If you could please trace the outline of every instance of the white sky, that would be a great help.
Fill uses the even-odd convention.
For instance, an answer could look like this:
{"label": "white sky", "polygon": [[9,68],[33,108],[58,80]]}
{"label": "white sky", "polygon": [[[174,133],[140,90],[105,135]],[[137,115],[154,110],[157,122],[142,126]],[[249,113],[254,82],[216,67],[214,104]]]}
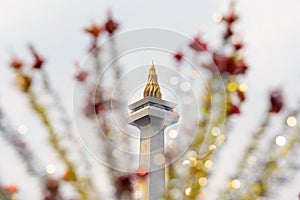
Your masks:
{"label": "white sky", "polygon": [[[162,1],[156,0],[147,1],[137,0],[126,1],[122,0],[83,1],[75,0],[29,0],[25,1],[15,0],[0,0],[0,75],[1,79],[0,90],[0,103],[12,121],[16,126],[24,123],[30,128],[26,139],[33,144],[35,150],[43,149],[45,151],[38,151],[39,156],[43,156],[44,162],[51,162],[54,157],[44,145],[45,137],[41,134],[43,130],[37,125],[35,117],[27,117],[30,110],[23,105],[27,103],[14,86],[12,72],[8,70],[7,63],[11,52],[15,52],[22,57],[29,58],[26,47],[29,42],[33,42],[36,46],[47,59],[46,69],[51,77],[55,87],[63,98],[65,106],[71,111],[73,85],[72,80],[74,69],[72,64],[75,59],[84,60],[89,42],[82,29],[93,20],[101,22],[106,18],[106,9],[111,8],[115,17],[121,24],[122,31],[146,27],[167,28],[191,36],[195,35],[201,27],[206,27],[206,38],[214,44],[218,44],[220,32],[220,26],[213,23],[212,17],[215,12],[227,10],[228,1],[212,0],[208,1],[202,0],[179,1],[169,0]],[[280,86],[284,89],[289,107],[295,106],[299,97],[300,58],[298,54],[300,49],[300,17],[299,12],[300,4],[299,0],[254,0],[250,1],[240,0],[237,9],[241,16],[238,28],[247,45],[247,59],[251,68],[245,80],[249,86],[249,95],[242,117],[231,135],[230,145],[224,149],[224,155],[220,160],[220,164],[227,159],[233,159],[221,173],[227,173],[231,171],[235,160],[242,156],[237,152],[232,150],[233,147],[246,145],[249,134],[259,122],[266,106],[268,92],[271,87]],[[34,191],[35,181],[30,182],[28,177],[24,178],[24,171],[20,170],[19,161],[14,158],[14,153],[0,140],[1,157],[0,162],[0,177],[4,183],[20,183],[22,199],[37,199],[38,193]],[[283,199],[296,200],[299,192],[298,182],[279,192],[277,199]]]}

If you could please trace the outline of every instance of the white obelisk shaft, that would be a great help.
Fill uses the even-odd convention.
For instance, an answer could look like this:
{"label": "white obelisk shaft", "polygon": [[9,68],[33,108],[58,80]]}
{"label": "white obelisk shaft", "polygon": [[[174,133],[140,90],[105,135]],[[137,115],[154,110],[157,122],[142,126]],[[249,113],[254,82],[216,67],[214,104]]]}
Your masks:
{"label": "white obelisk shaft", "polygon": [[[164,149],[164,136],[163,129],[157,133],[154,133],[151,138],[141,138],[140,141],[140,164],[139,162],[140,167],[147,169],[149,173],[148,174],[147,187],[145,197],[150,200],[158,200],[162,198],[164,193],[165,187],[165,172]],[[141,135],[148,135],[147,130],[145,129],[141,129]]]}

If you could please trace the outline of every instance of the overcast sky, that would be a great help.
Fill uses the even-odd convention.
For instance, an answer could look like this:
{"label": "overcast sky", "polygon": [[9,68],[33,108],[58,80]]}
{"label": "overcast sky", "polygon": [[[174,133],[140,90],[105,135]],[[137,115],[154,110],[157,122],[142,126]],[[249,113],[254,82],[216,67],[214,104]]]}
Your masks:
{"label": "overcast sky", "polygon": [[[73,84],[72,80],[74,69],[72,64],[75,59],[83,60],[86,55],[86,50],[89,43],[88,37],[83,33],[83,29],[93,20],[97,22],[103,22],[106,17],[106,10],[111,9],[115,18],[121,23],[121,31],[128,31],[134,29],[147,27],[166,28],[191,36],[196,34],[205,27],[205,38],[215,45],[219,42],[221,27],[213,22],[212,17],[216,12],[223,12],[227,10],[228,1],[214,0],[199,0],[181,1],[167,0],[163,1],[157,0],[146,1],[138,0],[97,0],[84,1],[74,0],[29,0],[25,1],[15,0],[0,0],[0,75],[1,79],[0,90],[0,102],[6,113],[14,125],[26,124],[29,129],[27,140],[33,142],[35,150],[44,149],[37,154],[42,157],[45,164],[55,159],[50,150],[44,147],[45,136],[38,133],[43,130],[36,122],[36,118],[28,117],[29,109],[25,105],[26,101],[13,85],[13,76],[7,65],[9,57],[14,52],[24,58],[29,58],[26,46],[31,41],[47,59],[46,69],[55,87],[63,98],[64,104],[71,114]],[[300,17],[299,13],[300,1],[296,0],[254,0],[250,1],[240,0],[237,5],[237,9],[241,17],[237,28],[247,44],[246,56],[250,67],[247,77],[244,81],[249,85],[249,97],[243,111],[242,117],[231,135],[230,146],[224,149],[224,159],[237,160],[241,154],[229,148],[246,145],[249,134],[259,122],[266,108],[267,96],[270,88],[278,86],[284,89],[289,107],[294,107],[300,98],[300,88],[299,84],[300,70],[299,66],[300,60],[299,52],[300,48]],[[20,194],[22,199],[38,199],[39,192],[32,192],[37,183],[23,175],[25,172],[19,169],[19,161],[14,158],[15,154],[4,142],[0,140],[0,178],[5,183],[20,183],[21,190]],[[282,199],[296,200],[300,189],[296,187],[300,182],[299,180],[294,186],[290,185],[287,189],[280,190],[277,200]],[[234,161],[227,165],[227,174],[234,165]]]}

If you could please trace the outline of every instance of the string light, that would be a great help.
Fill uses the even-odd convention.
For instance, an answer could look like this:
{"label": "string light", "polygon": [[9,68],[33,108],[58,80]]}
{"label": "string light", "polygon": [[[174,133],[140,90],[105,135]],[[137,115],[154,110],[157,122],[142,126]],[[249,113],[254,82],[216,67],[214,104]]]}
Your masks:
{"label": "string light", "polygon": [[285,137],[283,136],[277,136],[275,141],[277,146],[281,147],[285,145],[286,143],[287,142]]}
{"label": "string light", "polygon": [[182,165],[186,166],[190,166],[191,163],[190,160],[184,160],[182,163]]}
{"label": "string light", "polygon": [[170,194],[171,194],[173,198],[171,199],[182,199],[182,195],[180,190],[177,188],[173,188],[172,190],[171,188]]}
{"label": "string light", "polygon": [[248,86],[246,84],[242,84],[239,86],[239,90],[242,92],[246,92],[248,90]]}
{"label": "string light", "polygon": [[113,157],[117,158],[121,156],[121,152],[117,149],[114,149],[112,153]]}
{"label": "string light", "polygon": [[288,117],[286,121],[287,125],[291,127],[295,127],[297,124],[297,119],[293,116],[289,116],[291,117]]}
{"label": "string light", "polygon": [[184,96],[183,101],[184,104],[191,104],[192,103],[192,99],[191,96]]}
{"label": "string light", "polygon": [[206,160],[204,164],[206,168],[211,169],[213,165],[213,164],[212,160],[207,160],[207,162]]}
{"label": "string light", "polygon": [[170,83],[173,85],[177,85],[179,83],[179,79],[175,76],[174,76],[170,78]]}
{"label": "string light", "polygon": [[163,165],[165,162],[165,156],[162,154],[156,154],[154,157],[154,162],[158,165]]}
{"label": "string light", "polygon": [[232,82],[228,84],[228,90],[231,92],[235,92],[236,91],[238,87],[236,82]]}
{"label": "string light", "polygon": [[187,188],[185,191],[185,193],[188,197],[190,194],[192,189],[191,188]]}
{"label": "string light", "polygon": [[213,16],[213,21],[218,23],[221,22],[222,18],[223,18],[221,14],[219,13],[215,13]]}
{"label": "string light", "polygon": [[207,185],[207,179],[205,177],[201,177],[199,180],[199,184],[203,187],[203,186]]}
{"label": "string light", "polygon": [[226,139],[226,136],[222,134],[218,136],[218,142],[219,144],[223,143]]}
{"label": "string light", "polygon": [[237,179],[233,179],[235,180],[232,180],[230,184],[233,189],[239,189],[241,185],[240,181]]}
{"label": "string light", "polygon": [[15,200],[19,199],[17,194],[12,194],[11,196],[11,200]]}
{"label": "string light", "polygon": [[197,71],[198,70],[193,69],[191,73],[192,78],[197,78],[199,75]]}
{"label": "string light", "polygon": [[197,152],[193,151],[189,151],[187,155],[189,158],[197,158],[198,155]]}
{"label": "string light", "polygon": [[208,149],[210,150],[208,151],[213,151],[217,149],[217,146],[213,144],[211,145],[210,145]]}
{"label": "string light", "polygon": [[196,158],[192,157],[191,159],[190,157],[190,165],[188,166],[195,167],[196,166],[198,162]]}
{"label": "string light", "polygon": [[143,191],[141,190],[136,190],[135,195],[136,198],[139,199],[143,197]]}
{"label": "string light", "polygon": [[199,32],[201,33],[205,33],[207,30],[207,26],[204,24],[202,24],[199,28]]}
{"label": "string light", "polygon": [[168,134],[170,138],[175,139],[177,137],[178,133],[175,129],[171,129],[173,130],[170,130]]}
{"label": "string light", "polygon": [[255,163],[257,160],[258,159],[254,156],[249,156],[248,160],[247,161],[250,165]]}
{"label": "string light", "polygon": [[25,125],[20,125],[18,128],[18,132],[23,135],[24,134],[26,134],[28,129],[27,128]]}
{"label": "string light", "polygon": [[172,149],[175,149],[177,144],[176,141],[172,140],[171,139],[168,143],[168,147]]}
{"label": "string light", "polygon": [[191,83],[186,82],[182,82],[184,83],[181,83],[180,87],[182,91],[187,92],[189,91],[191,87],[190,84]]}
{"label": "string light", "polygon": [[222,133],[221,132],[219,128],[217,127],[212,128],[212,132],[211,130],[212,135],[217,137],[218,136]]}
{"label": "string light", "polygon": [[47,165],[46,170],[48,174],[54,174],[56,171],[56,166],[52,164],[48,164],[50,165]]}

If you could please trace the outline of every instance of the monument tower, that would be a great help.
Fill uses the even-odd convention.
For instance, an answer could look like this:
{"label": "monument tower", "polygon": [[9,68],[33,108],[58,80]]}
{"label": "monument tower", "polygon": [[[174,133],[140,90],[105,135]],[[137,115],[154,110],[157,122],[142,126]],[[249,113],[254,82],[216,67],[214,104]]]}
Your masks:
{"label": "monument tower", "polygon": [[143,200],[158,200],[162,198],[165,190],[165,157],[164,144],[165,138],[164,132],[165,128],[177,122],[180,117],[172,111],[176,106],[176,104],[163,100],[159,84],[158,85],[157,76],[153,62],[149,70],[148,81],[144,90],[144,98],[128,106],[131,110],[130,117],[131,121],[130,124],[140,129],[140,147],[139,164],[140,168],[146,169],[148,173],[146,182],[147,187],[144,196]]}

